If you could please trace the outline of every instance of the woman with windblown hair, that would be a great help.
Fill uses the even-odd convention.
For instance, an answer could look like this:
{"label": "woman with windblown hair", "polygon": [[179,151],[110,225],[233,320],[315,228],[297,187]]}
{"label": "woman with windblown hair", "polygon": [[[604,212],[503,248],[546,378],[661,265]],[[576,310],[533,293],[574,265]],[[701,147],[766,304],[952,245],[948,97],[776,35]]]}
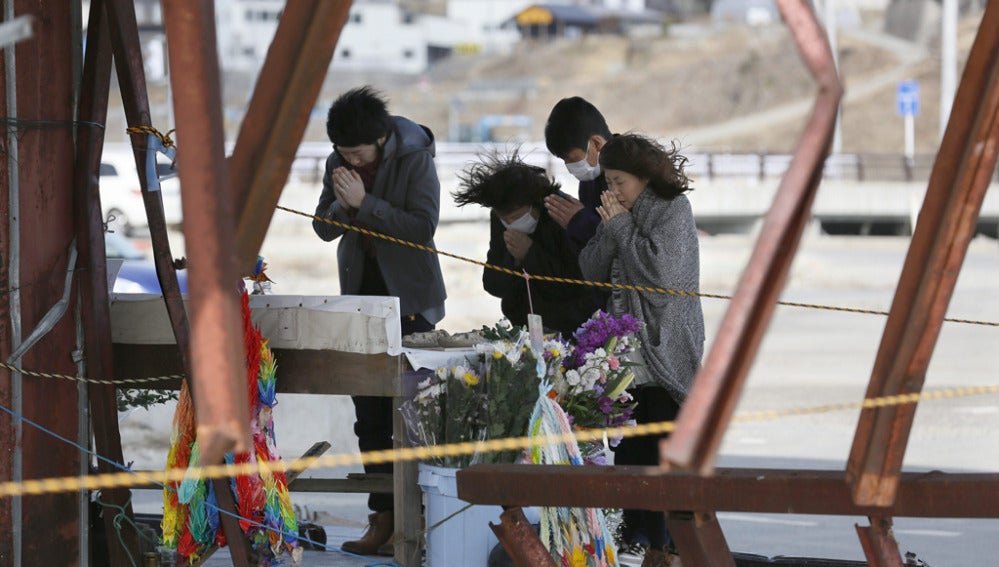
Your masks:
{"label": "woman with windblown hair", "polygon": [[[581,279],[577,253],[570,247],[563,228],[551,218],[543,204],[545,197],[559,191],[559,185],[547,176],[544,169],[523,163],[515,151],[510,157],[488,156],[459,175],[460,189],[452,195],[459,206],[474,203],[491,209],[490,219],[491,229],[487,263],[534,276],[551,276],[570,279]],[[563,333],[568,338],[598,307],[590,290],[584,286],[543,281],[486,268],[483,275],[483,287],[489,294],[500,298],[503,315],[514,325],[526,325],[527,315],[532,312],[541,315],[545,328]]]}
{"label": "woman with windblown hair", "polygon": [[[587,279],[614,283],[690,292],[696,295],[672,294],[619,288],[613,289],[607,309],[614,315],[629,314],[646,323],[639,333],[643,366],[637,367],[635,380],[628,390],[638,403],[635,417],[638,424],[674,421],[699,367],[705,338],[703,316],[699,296],[699,251],[697,231],[689,201],[683,194],[689,190],[689,180],[683,170],[686,160],[674,146],[668,150],[650,138],[636,135],[613,136],[603,147],[598,158],[609,185],[597,210],[602,222],[580,256],[581,270]],[[623,546],[647,547],[642,567],[664,567],[678,564],[662,511],[624,510]],[[659,465],[659,436],[626,437],[615,449],[615,464]]]}

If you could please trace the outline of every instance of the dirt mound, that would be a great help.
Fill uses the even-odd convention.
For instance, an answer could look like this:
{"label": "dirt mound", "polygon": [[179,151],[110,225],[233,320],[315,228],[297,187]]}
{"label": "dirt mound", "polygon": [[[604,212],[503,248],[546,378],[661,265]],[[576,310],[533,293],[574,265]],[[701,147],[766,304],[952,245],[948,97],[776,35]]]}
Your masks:
{"label": "dirt mound", "polygon": [[[406,81],[396,77],[371,81],[389,96],[394,111],[429,125],[444,140],[454,119],[472,129],[479,116],[487,114],[520,114],[532,118],[532,126],[520,136],[535,140],[543,139],[544,122],[549,110],[561,97],[582,95],[603,110],[613,131],[637,130],[659,137],[683,136],[712,126],[711,134],[697,137],[700,149],[785,152],[792,150],[807,116],[815,87],[784,26],[727,29],[695,24],[674,27],[666,37],[634,39],[598,35],[546,43],[523,42],[509,55],[458,56],[440,63],[423,76]],[[922,87],[922,112],[916,119],[917,153],[934,153],[939,142],[939,60],[925,48],[890,38],[872,30],[841,30],[838,40],[839,64],[847,91],[842,114],[843,152],[899,153],[902,149],[903,121],[895,112],[895,87],[900,79],[918,79]],[[963,24],[960,48],[966,52],[977,29],[977,20]],[[717,126],[758,114],[762,117],[753,125],[727,129]],[[324,89],[324,100],[331,100],[345,85],[337,80],[337,87]],[[309,133],[322,140],[322,129],[312,124]],[[459,99],[461,104],[456,113],[451,107]],[[862,94],[850,92],[864,86]]]}

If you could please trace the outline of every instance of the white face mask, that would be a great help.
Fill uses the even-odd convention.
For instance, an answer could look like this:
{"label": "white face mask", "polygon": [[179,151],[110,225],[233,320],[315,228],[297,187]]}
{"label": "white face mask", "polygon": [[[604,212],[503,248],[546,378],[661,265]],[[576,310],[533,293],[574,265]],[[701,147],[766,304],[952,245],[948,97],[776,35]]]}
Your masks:
{"label": "white face mask", "polygon": [[601,173],[601,168],[599,164],[595,165],[591,165],[587,162],[586,155],[588,155],[590,147],[589,141],[583,159],[579,161],[565,164],[569,172],[580,181],[590,181],[596,179]]}
{"label": "white face mask", "polygon": [[513,230],[527,234],[532,234],[536,228],[539,220],[535,218],[530,210],[512,223],[508,223],[500,218],[501,222],[506,229]]}

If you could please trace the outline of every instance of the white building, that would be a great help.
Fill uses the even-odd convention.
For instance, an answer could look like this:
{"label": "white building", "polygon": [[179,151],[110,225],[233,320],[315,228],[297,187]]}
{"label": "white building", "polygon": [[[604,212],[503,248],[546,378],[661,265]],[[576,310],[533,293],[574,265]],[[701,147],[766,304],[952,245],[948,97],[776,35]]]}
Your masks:
{"label": "white building", "polygon": [[514,24],[503,27],[504,22],[510,22],[515,14],[532,4],[532,0],[447,0],[447,19],[459,25],[463,34],[462,42],[455,45],[455,50],[459,53],[479,52],[492,53],[507,53],[522,37]]}
{"label": "white building", "polygon": [[[339,37],[331,69],[419,73],[436,60],[453,52],[466,53],[507,49],[520,38],[515,30],[502,30],[498,26],[521,6],[521,0],[450,0],[446,17],[412,13],[405,10],[394,0],[357,0],[351,6],[349,18]],[[227,69],[253,71],[261,66],[285,4],[284,0],[217,0],[216,5],[220,56],[222,66]]]}

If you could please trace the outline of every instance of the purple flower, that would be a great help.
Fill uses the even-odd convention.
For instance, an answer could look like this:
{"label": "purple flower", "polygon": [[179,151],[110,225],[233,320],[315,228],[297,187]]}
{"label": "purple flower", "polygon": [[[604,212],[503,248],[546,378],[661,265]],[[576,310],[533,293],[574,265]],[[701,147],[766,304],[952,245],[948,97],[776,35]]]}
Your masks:
{"label": "purple flower", "polygon": [[580,367],[584,362],[586,354],[591,353],[607,344],[608,340],[612,337],[621,338],[637,332],[643,325],[641,321],[628,314],[624,314],[619,317],[614,317],[601,310],[574,332],[573,336],[577,344],[573,353],[572,368]]}
{"label": "purple flower", "polygon": [[597,404],[599,408],[604,414],[609,415],[613,410],[614,400],[606,396],[600,396]]}

